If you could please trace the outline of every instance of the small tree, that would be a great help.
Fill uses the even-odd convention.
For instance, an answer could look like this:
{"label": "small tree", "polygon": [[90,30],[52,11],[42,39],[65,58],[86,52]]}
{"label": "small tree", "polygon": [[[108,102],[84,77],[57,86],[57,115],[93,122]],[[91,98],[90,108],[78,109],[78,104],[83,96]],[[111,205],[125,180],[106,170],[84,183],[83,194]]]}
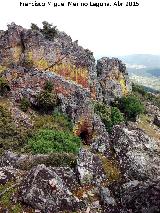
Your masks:
{"label": "small tree", "polygon": [[20,107],[23,112],[27,112],[28,108],[32,105],[31,104],[30,102],[27,98],[23,97],[20,102]]}
{"label": "small tree", "polygon": [[44,86],[44,90],[50,92],[52,92],[53,88],[53,83],[50,81],[46,81]]}
{"label": "small tree", "polygon": [[43,27],[42,29],[37,26],[36,24],[32,23],[31,25],[31,29],[35,31],[39,31],[44,35],[46,39],[53,41],[57,33],[57,31],[56,26],[52,26],[54,25],[48,23],[47,21],[43,21],[42,23]]}
{"label": "small tree", "polygon": [[56,26],[52,26],[54,25],[47,23],[49,22],[44,21],[43,23],[42,21],[43,27],[43,29],[41,29],[41,32],[45,35],[46,39],[53,40],[55,37],[57,33]]}
{"label": "small tree", "polygon": [[123,115],[117,107],[110,107],[102,103],[97,103],[95,106],[95,112],[100,116],[102,120],[105,125],[106,129],[109,133],[111,133],[113,126],[120,123],[124,121],[124,117]]}
{"label": "small tree", "polygon": [[119,124],[123,122],[124,122],[124,116],[123,115],[117,107],[112,107],[111,110],[111,116],[112,126]]}
{"label": "small tree", "polygon": [[33,30],[40,31],[40,29],[36,24],[32,23],[31,24],[31,29]]}
{"label": "small tree", "polygon": [[0,77],[0,96],[4,96],[10,89],[9,85],[6,79],[2,77]]}
{"label": "small tree", "polygon": [[135,121],[137,116],[142,113],[144,112],[144,106],[138,98],[132,95],[131,96],[123,97],[118,100],[118,108],[124,113],[127,120],[133,120]]}
{"label": "small tree", "polygon": [[41,91],[37,97],[37,103],[38,107],[41,111],[45,111],[45,112],[49,110],[53,110],[57,105],[58,103],[58,99],[56,94],[51,93],[47,91],[42,91],[42,93]]}

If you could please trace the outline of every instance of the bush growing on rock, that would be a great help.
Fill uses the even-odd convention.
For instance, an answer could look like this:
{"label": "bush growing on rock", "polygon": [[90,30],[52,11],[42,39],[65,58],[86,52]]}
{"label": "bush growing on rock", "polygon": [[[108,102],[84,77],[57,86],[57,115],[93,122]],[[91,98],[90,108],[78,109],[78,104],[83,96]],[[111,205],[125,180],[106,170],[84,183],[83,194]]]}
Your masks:
{"label": "bush growing on rock", "polygon": [[28,140],[28,144],[26,147],[27,150],[31,150],[33,154],[37,154],[38,153],[43,154],[59,152],[62,153],[62,152],[71,153],[77,153],[79,150],[81,143],[81,142],[80,138],[68,132],[62,132],[62,131],[43,129],[45,130],[39,130],[33,137]]}
{"label": "bush growing on rock", "polygon": [[42,111],[43,112],[47,112],[53,110],[54,110],[54,109],[58,104],[59,103],[57,94],[53,92],[53,86],[52,82],[48,81],[46,81],[44,86],[44,90],[39,93],[36,98],[37,105],[38,109]]}
{"label": "bush growing on rock", "polygon": [[31,29],[34,30],[39,31],[40,29],[36,24],[32,23],[31,24]]}
{"label": "bush growing on rock", "polygon": [[44,90],[50,92],[51,93],[53,89],[53,83],[50,81],[46,81],[44,86]]}
{"label": "bush growing on rock", "polygon": [[42,22],[43,26],[43,29],[40,31],[43,33],[47,39],[52,40],[54,39],[57,33],[56,26],[52,26],[54,25],[47,23],[49,22],[44,21]]}
{"label": "bush growing on rock", "polygon": [[46,112],[54,109],[58,104],[58,98],[56,94],[52,93],[49,92],[45,90],[46,91],[43,91],[38,94],[36,99],[38,108],[39,109],[44,112]]}
{"label": "bush growing on rock", "polygon": [[117,104],[119,109],[124,113],[127,120],[133,120],[135,121],[138,115],[144,112],[144,106],[138,98],[132,95],[129,96],[120,98],[119,100],[118,98],[118,104]]}
{"label": "bush growing on rock", "polygon": [[48,23],[47,21],[43,21],[42,23],[43,27],[41,30],[36,24],[32,23],[31,25],[31,29],[34,30],[39,31],[44,35],[46,39],[53,41],[57,33],[57,31],[56,26],[52,26],[54,25]]}
{"label": "bush growing on rock", "polygon": [[97,103],[95,106],[95,111],[99,116],[100,114],[100,116],[102,120],[105,125],[106,129],[109,133],[112,131],[113,126],[120,123],[124,121],[124,119],[123,115],[117,107],[110,107],[106,105],[101,103]]}
{"label": "bush growing on rock", "polygon": [[123,122],[124,122],[124,116],[123,115],[117,107],[112,107],[111,110],[111,116],[112,126],[115,125],[119,124]]}
{"label": "bush growing on rock", "polygon": [[28,109],[31,105],[28,99],[24,97],[23,97],[20,102],[20,107],[23,112],[27,112]]}
{"label": "bush growing on rock", "polygon": [[6,79],[2,77],[0,77],[0,96],[4,96],[7,92],[8,90],[9,92],[10,88]]}

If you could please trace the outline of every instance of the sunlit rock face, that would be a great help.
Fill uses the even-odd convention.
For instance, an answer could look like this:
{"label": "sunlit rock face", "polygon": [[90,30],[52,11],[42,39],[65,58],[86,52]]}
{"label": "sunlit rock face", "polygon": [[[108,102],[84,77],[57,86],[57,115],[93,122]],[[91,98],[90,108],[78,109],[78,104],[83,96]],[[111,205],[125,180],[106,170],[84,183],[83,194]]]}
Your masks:
{"label": "sunlit rock face", "polygon": [[129,80],[128,75],[125,64],[121,63],[123,62],[118,59],[114,58],[111,59],[106,57],[103,57],[97,61],[97,70],[98,80],[101,86],[102,90],[103,98],[105,102],[109,103],[109,102],[114,100],[117,97],[121,97],[127,95],[131,90],[131,86]]}

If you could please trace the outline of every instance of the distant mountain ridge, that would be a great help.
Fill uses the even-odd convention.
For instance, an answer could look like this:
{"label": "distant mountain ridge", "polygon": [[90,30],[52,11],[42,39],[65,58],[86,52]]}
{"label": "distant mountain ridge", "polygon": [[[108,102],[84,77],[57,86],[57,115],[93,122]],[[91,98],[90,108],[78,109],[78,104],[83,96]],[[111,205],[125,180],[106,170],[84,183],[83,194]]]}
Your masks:
{"label": "distant mountain ridge", "polygon": [[160,55],[143,54],[142,54],[135,54],[131,55],[121,56],[119,58],[125,62],[125,63],[129,64],[133,64],[144,65],[149,68],[160,68]]}
{"label": "distant mountain ridge", "polygon": [[123,56],[119,57],[126,65],[130,78],[132,81],[142,85],[146,87],[148,87],[152,89],[160,90],[160,55],[142,54],[135,54],[131,55]]}

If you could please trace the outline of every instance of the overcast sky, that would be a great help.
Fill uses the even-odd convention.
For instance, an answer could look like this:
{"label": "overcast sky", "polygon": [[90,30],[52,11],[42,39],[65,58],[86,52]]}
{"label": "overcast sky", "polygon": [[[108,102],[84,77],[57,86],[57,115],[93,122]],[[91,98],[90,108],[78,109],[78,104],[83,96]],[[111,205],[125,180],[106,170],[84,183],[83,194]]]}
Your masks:
{"label": "overcast sky", "polygon": [[[29,27],[31,22],[41,25],[41,22],[45,20],[52,23],[58,27],[58,29],[64,31],[71,36],[73,40],[78,40],[80,45],[93,51],[96,57],[107,56],[113,56],[144,53],[147,54],[160,54],[160,0],[139,0],[141,6],[137,7],[105,7],[101,8],[87,7],[60,7],[56,8],[52,6],[42,7],[44,8],[28,7],[20,7],[19,4],[20,0],[1,0],[0,5],[0,28],[5,29],[7,24],[14,22],[27,28]],[[45,2],[49,1],[54,2],[69,2],[66,0],[39,0],[39,2]],[[108,2],[112,3],[116,0],[97,0],[97,2]],[[72,0],[72,2],[89,2],[89,0]],[[20,2],[36,2],[29,0],[23,0]],[[122,0],[123,4],[128,0]],[[92,2],[96,2],[96,0],[91,0]]]}

